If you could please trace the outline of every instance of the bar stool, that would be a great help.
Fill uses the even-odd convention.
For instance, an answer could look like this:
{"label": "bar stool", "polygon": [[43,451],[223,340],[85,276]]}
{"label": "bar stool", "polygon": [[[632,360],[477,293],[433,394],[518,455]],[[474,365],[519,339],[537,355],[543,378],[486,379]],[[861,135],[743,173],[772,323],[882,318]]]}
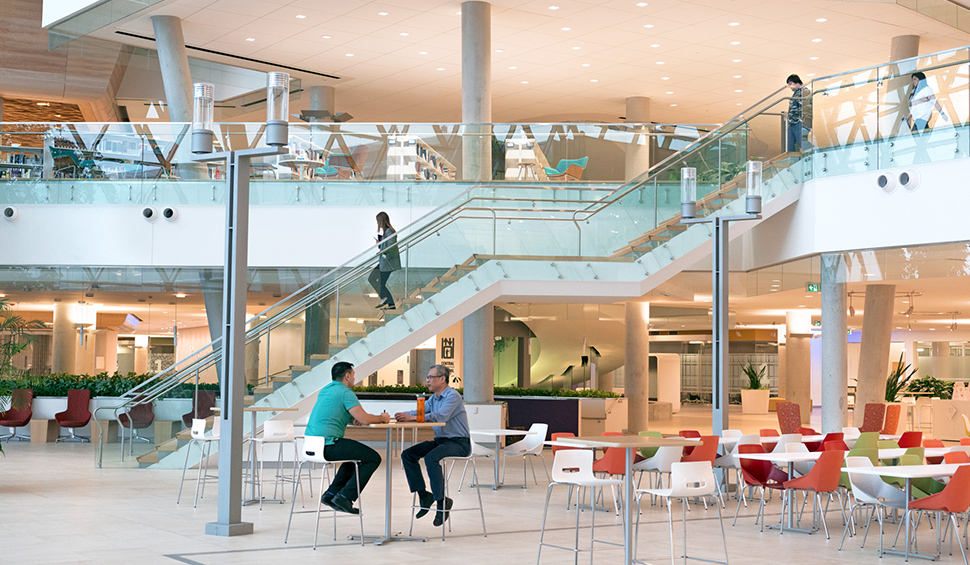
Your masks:
{"label": "bar stool", "polygon": [[[457,509],[453,508],[448,511],[449,514],[458,511],[468,511],[478,509],[480,512],[483,530],[483,537],[487,537],[483,507],[480,491],[479,480],[477,474],[477,467],[474,460],[475,454],[471,453],[465,456],[450,456],[442,458],[440,462],[442,469],[449,469],[444,478],[444,495],[445,499],[449,499],[449,480],[451,475],[451,471],[457,462],[464,461],[467,469],[469,461],[473,468],[473,485],[476,489],[478,500],[478,507],[459,508]],[[434,512],[436,508],[426,508],[420,505],[417,497],[417,493],[413,493],[412,502],[412,507],[411,522],[409,530],[409,536],[413,535],[414,516],[416,510],[425,509]],[[442,542],[445,538],[445,525],[447,525],[447,531],[451,531],[450,520],[445,520],[442,524]]]}
{"label": "bar stool", "polygon": [[213,421],[211,433],[207,435],[206,430],[207,419],[192,419],[191,439],[186,451],[186,455],[177,501],[179,505],[185,475],[187,468],[192,446],[199,445],[201,457],[199,464],[195,500],[193,504],[193,508],[197,507],[197,502],[200,497],[200,485],[201,487],[201,495],[204,496],[204,484],[209,481],[218,481],[218,475],[208,475],[208,462],[212,442],[219,442],[220,420],[217,416]]}
{"label": "bar stool", "polygon": [[[300,482],[294,482],[291,505],[284,542],[287,543],[293,514],[316,513],[316,519],[314,533],[313,549],[316,549],[321,512],[323,508],[322,497],[330,478],[330,469],[342,464],[353,464],[355,468],[355,475],[360,502],[362,494],[360,490],[359,475],[359,460],[327,460],[324,453],[327,438],[320,436],[305,436],[303,448],[299,451],[300,463],[295,476],[300,476],[304,465],[308,463],[313,464],[318,463],[324,465],[320,480],[320,486],[321,498],[315,511],[294,511],[296,491]],[[361,545],[364,545],[362,501],[357,505],[361,510],[358,514],[360,531]],[[334,540],[336,540],[336,524],[337,512],[334,508],[326,512],[332,512],[334,531]]]}
{"label": "bar stool", "polygon": [[264,454],[267,444],[277,445],[279,449],[277,459],[277,471],[273,480],[274,486],[274,501],[284,502],[283,498],[275,499],[277,488],[282,482],[296,482],[297,475],[295,467],[292,478],[283,477],[283,444],[292,444],[296,454],[296,443],[293,420],[269,420],[263,424],[263,435],[252,439],[259,448],[259,466],[257,482],[259,488],[260,510],[262,506],[263,496],[262,492],[263,482],[263,470],[265,459]]}

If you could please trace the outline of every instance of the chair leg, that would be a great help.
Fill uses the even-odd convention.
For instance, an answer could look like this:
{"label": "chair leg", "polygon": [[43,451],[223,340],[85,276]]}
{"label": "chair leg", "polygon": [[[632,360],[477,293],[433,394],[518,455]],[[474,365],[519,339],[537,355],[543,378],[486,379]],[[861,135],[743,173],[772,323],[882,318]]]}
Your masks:
{"label": "chair leg", "polygon": [[191,440],[186,448],[186,452],[185,461],[183,467],[182,480],[181,478],[180,486],[177,498],[177,506],[180,502],[180,499],[184,482],[184,478],[187,470],[187,466],[192,446],[196,443],[194,439]]}
{"label": "chair leg", "polygon": [[[541,556],[541,549],[543,544],[544,528],[545,527],[550,497],[555,483],[551,483],[547,488],[547,492],[542,520],[540,530],[540,537],[537,555],[536,565],[539,565],[539,561]],[[579,510],[577,505],[577,515]]]}
{"label": "chair leg", "polygon": [[475,464],[474,460],[472,460],[473,472],[473,479],[475,483],[477,496],[478,498],[480,514],[482,522],[483,530],[483,537],[487,537],[487,534],[485,522],[483,505],[480,492],[479,480],[477,476],[477,468]]}
{"label": "chair leg", "polygon": [[727,565],[728,561],[728,554],[726,544],[726,536],[724,528],[722,511],[720,506],[714,505],[717,507],[719,518],[719,523],[721,531],[722,537],[722,542],[724,550],[725,558],[725,565]]}
{"label": "chair leg", "polygon": [[[291,501],[291,506],[289,515],[288,520],[286,532],[284,539],[284,544],[287,543],[295,505],[295,500],[297,487],[299,483],[294,481],[293,491]],[[298,471],[302,476],[302,469],[305,462],[301,460]]]}

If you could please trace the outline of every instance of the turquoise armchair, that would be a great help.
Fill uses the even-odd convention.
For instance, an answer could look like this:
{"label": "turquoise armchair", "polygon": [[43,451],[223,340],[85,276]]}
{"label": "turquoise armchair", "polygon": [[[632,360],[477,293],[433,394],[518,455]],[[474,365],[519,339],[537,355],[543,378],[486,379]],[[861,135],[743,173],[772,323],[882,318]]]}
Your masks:
{"label": "turquoise armchair", "polygon": [[564,159],[560,160],[556,168],[543,167],[546,174],[549,180],[562,180],[571,181],[580,179],[588,162],[588,156],[580,159]]}

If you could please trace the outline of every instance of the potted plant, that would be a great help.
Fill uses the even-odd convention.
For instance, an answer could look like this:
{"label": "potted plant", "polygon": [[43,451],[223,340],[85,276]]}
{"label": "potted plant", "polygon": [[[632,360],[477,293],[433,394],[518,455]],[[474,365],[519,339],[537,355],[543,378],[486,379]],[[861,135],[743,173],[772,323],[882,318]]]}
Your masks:
{"label": "potted plant", "polygon": [[742,414],[768,414],[770,390],[762,381],[767,369],[766,365],[762,365],[759,370],[752,363],[742,364],[742,370],[748,378],[748,384],[745,388],[741,390],[742,404]]}
{"label": "potted plant", "polygon": [[916,370],[911,368],[909,364],[903,365],[903,354],[901,354],[899,360],[894,369],[889,375],[887,379],[885,391],[885,401],[888,403],[895,403],[902,392],[907,389],[907,386],[916,374]]}

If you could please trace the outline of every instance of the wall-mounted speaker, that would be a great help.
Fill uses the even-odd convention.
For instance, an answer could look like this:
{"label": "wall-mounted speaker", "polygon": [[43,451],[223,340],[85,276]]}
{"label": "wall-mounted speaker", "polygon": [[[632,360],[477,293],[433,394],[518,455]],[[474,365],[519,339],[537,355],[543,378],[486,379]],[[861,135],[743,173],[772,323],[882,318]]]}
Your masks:
{"label": "wall-mounted speaker", "polygon": [[18,220],[20,216],[20,212],[18,208],[13,206],[6,206],[3,210],[3,217],[8,221],[13,222]]}
{"label": "wall-mounted speaker", "polygon": [[157,220],[159,216],[158,210],[152,206],[146,206],[142,211],[142,215],[145,220],[149,222],[153,222]]}
{"label": "wall-mounted speaker", "polygon": [[173,222],[177,220],[179,216],[179,211],[175,208],[167,207],[162,210],[162,216],[168,221]]}
{"label": "wall-mounted speaker", "polygon": [[899,174],[899,184],[904,188],[911,191],[916,189],[920,182],[920,176],[918,171],[914,169],[909,169]]}
{"label": "wall-mounted speaker", "polygon": [[892,193],[896,189],[897,183],[895,174],[887,173],[881,173],[877,178],[877,184],[881,190],[887,193]]}

